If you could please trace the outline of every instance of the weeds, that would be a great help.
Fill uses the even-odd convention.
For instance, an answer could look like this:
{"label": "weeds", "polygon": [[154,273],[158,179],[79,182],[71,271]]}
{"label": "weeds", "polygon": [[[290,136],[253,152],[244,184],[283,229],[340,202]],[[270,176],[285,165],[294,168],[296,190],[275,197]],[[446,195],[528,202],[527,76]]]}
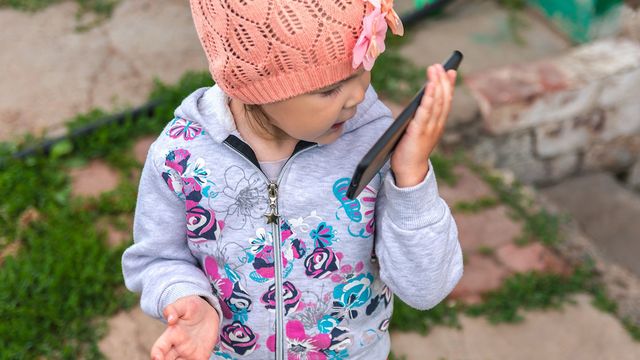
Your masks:
{"label": "weeds", "polygon": [[495,207],[500,204],[498,200],[494,197],[483,197],[476,200],[470,202],[462,201],[455,203],[452,209],[456,212],[467,213],[478,213],[486,209]]}
{"label": "weeds", "polygon": [[[210,76],[190,73],[184,76],[178,85],[170,87],[157,83],[153,98],[162,97],[166,102],[154,116],[104,127],[84,137],[59,143],[47,154],[36,154],[22,161],[11,158],[11,153],[39,140],[29,136],[20,144],[0,144],[0,186],[12,193],[0,205],[0,251],[11,243],[20,242],[18,253],[6,257],[0,267],[0,338],[0,359],[29,358],[100,358],[97,342],[105,325],[102,319],[120,309],[129,307],[137,301],[135,295],[124,290],[120,264],[122,251],[127,244],[115,249],[106,246],[106,234],[95,229],[95,225],[101,217],[131,217],[135,206],[136,184],[130,181],[121,181],[117,188],[94,199],[72,198],[66,169],[98,157],[104,158],[126,178],[133,168],[139,166],[132,156],[126,154],[136,137],[146,134],[156,134],[167,124],[167,117],[182,98],[194,89],[211,84]],[[68,124],[71,129],[91,123],[104,116],[104,112],[97,110],[79,116]],[[17,221],[27,209],[36,209],[39,216],[25,227]]]}
{"label": "weeds", "polygon": [[[121,0],[74,0],[78,5],[78,9],[76,15],[76,31],[86,31],[100,24],[112,16],[113,11]],[[69,0],[0,0],[0,8],[7,7],[23,11],[34,12],[39,11],[49,6]]]}

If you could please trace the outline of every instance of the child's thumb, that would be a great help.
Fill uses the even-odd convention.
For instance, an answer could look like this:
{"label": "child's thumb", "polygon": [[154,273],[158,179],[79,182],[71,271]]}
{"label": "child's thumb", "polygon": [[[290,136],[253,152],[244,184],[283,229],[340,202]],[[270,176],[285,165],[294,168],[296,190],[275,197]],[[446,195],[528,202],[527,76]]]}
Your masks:
{"label": "child's thumb", "polygon": [[165,318],[167,321],[168,325],[172,325],[176,324],[179,316],[178,314],[178,310],[174,304],[170,304],[164,309],[163,314]]}

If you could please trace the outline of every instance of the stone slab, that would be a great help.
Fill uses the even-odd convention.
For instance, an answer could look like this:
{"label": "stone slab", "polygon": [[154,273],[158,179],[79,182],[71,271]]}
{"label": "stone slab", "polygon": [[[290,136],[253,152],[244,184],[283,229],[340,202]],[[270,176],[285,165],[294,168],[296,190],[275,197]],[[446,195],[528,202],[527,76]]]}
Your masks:
{"label": "stone slab", "polygon": [[0,9],[0,20],[5,30],[0,33],[0,45],[7,56],[0,56],[0,120],[0,141],[9,140],[28,132],[36,134],[59,133],[65,122],[77,115],[98,106],[110,112],[141,105],[147,100],[155,78],[168,83],[174,83],[188,70],[207,70],[207,62],[195,32],[188,1],[174,0],[121,0],[109,20],[85,32],[75,31],[77,6],[75,2],[62,2],[35,13],[27,13],[5,8]]}
{"label": "stone slab", "polygon": [[540,192],[563,211],[570,213],[586,234],[601,252],[611,261],[627,268],[636,274],[640,275],[640,221],[640,198],[632,191],[619,184],[611,175],[604,173],[595,173],[573,178],[553,186],[541,189]]}

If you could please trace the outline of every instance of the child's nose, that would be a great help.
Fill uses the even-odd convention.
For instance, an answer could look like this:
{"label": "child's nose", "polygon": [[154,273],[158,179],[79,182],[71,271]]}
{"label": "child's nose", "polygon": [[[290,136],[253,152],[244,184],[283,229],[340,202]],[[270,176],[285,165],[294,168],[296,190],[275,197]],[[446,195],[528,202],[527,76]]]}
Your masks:
{"label": "child's nose", "polygon": [[356,106],[362,102],[364,100],[367,87],[362,86],[361,84],[354,84],[353,89],[351,92],[351,95],[344,107],[347,108],[351,108]]}

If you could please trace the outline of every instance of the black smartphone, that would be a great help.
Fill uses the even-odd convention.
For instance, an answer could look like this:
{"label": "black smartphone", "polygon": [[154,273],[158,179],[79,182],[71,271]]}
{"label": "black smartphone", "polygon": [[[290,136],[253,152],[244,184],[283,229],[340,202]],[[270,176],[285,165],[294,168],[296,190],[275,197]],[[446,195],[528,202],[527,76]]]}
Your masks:
{"label": "black smartphone", "polygon": [[[410,103],[400,114],[392,124],[367,153],[357,166],[346,194],[349,199],[355,199],[372,179],[375,175],[389,159],[410,121],[413,117],[420,103],[425,91],[424,86],[416,95]],[[443,65],[445,70],[457,70],[463,58],[463,54],[456,50],[451,56]]]}

